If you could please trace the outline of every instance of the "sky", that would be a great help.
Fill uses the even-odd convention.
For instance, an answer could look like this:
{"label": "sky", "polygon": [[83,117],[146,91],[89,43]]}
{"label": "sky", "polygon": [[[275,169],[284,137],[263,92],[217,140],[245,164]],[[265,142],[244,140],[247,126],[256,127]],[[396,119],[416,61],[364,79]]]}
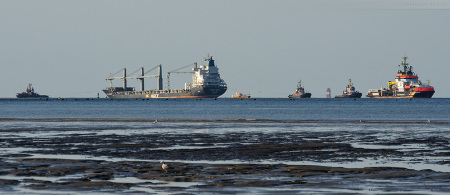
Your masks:
{"label": "sky", "polygon": [[[98,97],[105,97],[101,90],[110,86],[104,78],[126,67],[129,74],[143,66],[146,71],[162,63],[164,78],[167,72],[196,62],[201,63],[208,54],[214,58],[222,79],[228,84],[228,91],[221,97],[229,97],[237,91],[254,97],[286,97],[294,92],[298,81],[316,98],[324,98],[329,87],[333,96],[342,93],[351,78],[356,89],[365,95],[369,89],[377,89],[387,86],[387,82],[393,80],[404,55],[409,57],[408,61],[422,82],[429,80],[436,91],[434,97],[450,98],[449,76],[450,72],[450,0],[230,0],[122,0],[0,0],[0,97],[9,98],[26,89],[28,83],[32,83],[36,92],[54,97]],[[173,74],[170,81],[172,89],[184,87],[184,82],[191,82],[191,74]],[[146,89],[156,89],[156,79],[150,78],[145,81]],[[139,87],[139,83],[134,79],[128,81],[129,86]],[[116,80],[113,84],[121,87],[121,80]]]}

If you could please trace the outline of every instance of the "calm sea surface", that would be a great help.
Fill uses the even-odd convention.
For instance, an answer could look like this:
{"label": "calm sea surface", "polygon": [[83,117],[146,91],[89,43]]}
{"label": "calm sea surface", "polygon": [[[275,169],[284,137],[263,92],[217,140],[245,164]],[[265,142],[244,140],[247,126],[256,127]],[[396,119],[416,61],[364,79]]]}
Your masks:
{"label": "calm sea surface", "polygon": [[0,118],[31,118],[36,119],[59,118],[90,118],[113,119],[260,119],[283,120],[318,120],[322,121],[347,120],[399,121],[433,121],[450,122],[450,99],[356,99],[321,99],[317,98],[290,100],[286,98],[254,99],[210,99],[197,100],[193,99],[155,99],[147,100],[137,99],[114,100],[104,99],[89,99],[67,99],[63,100],[51,99],[47,101],[39,100],[0,99]]}

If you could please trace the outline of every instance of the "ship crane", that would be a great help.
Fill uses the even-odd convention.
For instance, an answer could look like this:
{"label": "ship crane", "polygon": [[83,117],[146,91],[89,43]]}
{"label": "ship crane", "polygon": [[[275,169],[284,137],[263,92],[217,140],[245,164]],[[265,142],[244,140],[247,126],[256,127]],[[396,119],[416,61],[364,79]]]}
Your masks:
{"label": "ship crane", "polygon": [[[126,70],[126,68],[123,68],[123,76],[121,77],[114,77],[112,76],[121,72],[119,71],[113,74],[111,74],[111,76],[106,78],[105,80],[109,80],[110,82],[110,87],[112,87],[112,80],[117,79],[122,79],[123,81],[123,89],[126,90],[127,90],[127,79],[139,79],[141,84],[141,91],[144,91],[144,78],[158,78],[158,90],[162,90],[161,64],[160,64],[145,72],[144,71],[144,67],[142,67],[134,72],[131,74],[133,74],[140,70],[141,74],[139,76],[135,76],[127,77]],[[146,76],[144,75],[152,71],[157,68],[158,68],[158,75],[148,75]]]}
{"label": "ship crane", "polygon": [[167,90],[170,90],[170,74],[177,73],[175,74],[191,73],[192,75],[193,71],[187,72],[182,72],[178,71],[181,70],[190,66],[194,64],[194,67],[198,66],[197,65],[197,63],[193,63],[188,65],[187,65],[177,69],[167,72]]}

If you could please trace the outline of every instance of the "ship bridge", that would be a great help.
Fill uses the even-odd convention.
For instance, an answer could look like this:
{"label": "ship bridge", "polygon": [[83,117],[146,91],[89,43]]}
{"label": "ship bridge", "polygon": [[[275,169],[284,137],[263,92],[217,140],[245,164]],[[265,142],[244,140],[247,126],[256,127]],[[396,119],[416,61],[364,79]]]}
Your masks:
{"label": "ship bridge", "polygon": [[403,79],[401,78],[408,79],[418,79],[418,77],[413,71],[413,67],[409,65],[405,60],[409,58],[405,56],[404,55],[403,60],[400,65],[397,65],[401,68],[398,71],[398,76],[397,74],[396,79]]}
{"label": "ship bridge", "polygon": [[208,64],[207,65],[203,65],[198,68],[196,67],[192,70],[194,70],[193,83],[194,86],[217,86],[226,87],[226,84],[223,79],[220,78],[220,75],[217,67],[214,62],[214,61],[211,56],[207,56],[209,57],[204,60],[208,62]]}

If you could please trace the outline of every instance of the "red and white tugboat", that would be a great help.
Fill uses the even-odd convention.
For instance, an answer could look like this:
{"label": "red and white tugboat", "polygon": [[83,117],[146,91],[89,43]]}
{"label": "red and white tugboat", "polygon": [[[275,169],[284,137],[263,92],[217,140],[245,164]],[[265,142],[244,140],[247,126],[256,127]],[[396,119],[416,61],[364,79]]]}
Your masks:
{"label": "red and white tugboat", "polygon": [[334,97],[337,98],[361,98],[362,94],[363,93],[359,93],[361,92],[355,90],[355,88],[352,84],[351,79],[349,79],[349,84],[346,89],[347,90],[343,91],[343,94],[342,95],[338,95]]}
{"label": "red and white tugboat", "polygon": [[407,56],[403,57],[403,62],[398,66],[402,67],[398,70],[398,74],[395,78],[395,81],[388,81],[388,88],[382,88],[378,90],[374,89],[368,91],[367,97],[374,98],[431,98],[435,92],[434,87],[430,86],[429,83],[425,84],[420,81],[418,76],[413,72],[413,68],[406,62]]}
{"label": "red and white tugboat", "polygon": [[296,92],[291,95],[288,95],[288,98],[309,98],[311,97],[311,93],[307,92],[306,93],[304,89],[301,85],[301,81],[299,81],[297,87]]}

